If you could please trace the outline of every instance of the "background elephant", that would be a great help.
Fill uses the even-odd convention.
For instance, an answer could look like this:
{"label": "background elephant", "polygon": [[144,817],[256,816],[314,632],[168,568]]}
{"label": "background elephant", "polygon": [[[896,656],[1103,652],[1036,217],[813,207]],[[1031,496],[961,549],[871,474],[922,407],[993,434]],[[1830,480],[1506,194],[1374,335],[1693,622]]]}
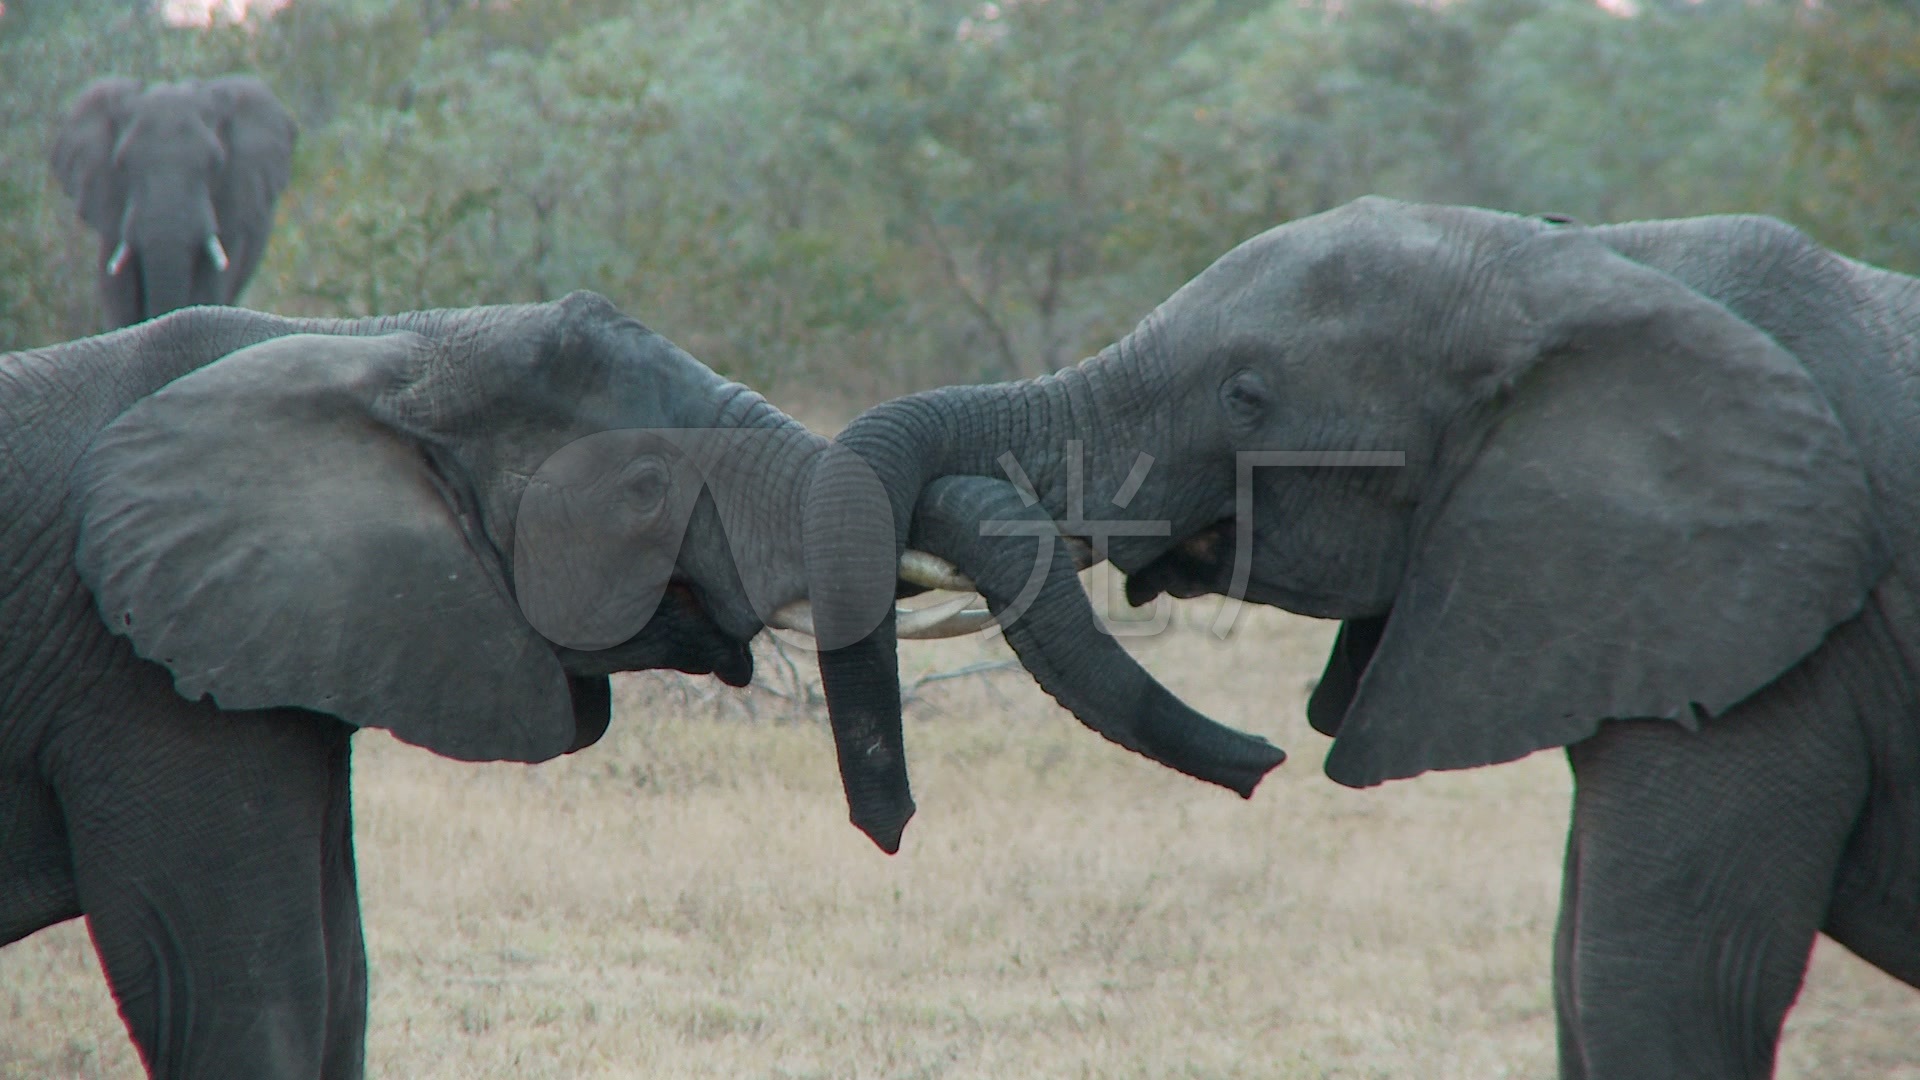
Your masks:
{"label": "background elephant", "polygon": [[261,80],[246,75],[150,86],[123,77],[102,78],[89,85],[75,100],[62,124],[51,155],[52,170],[84,221],[100,238],[98,280],[110,327],[126,326],[190,304],[232,304],[260,263],[273,222],[275,203],[288,181],[297,128],[289,113]]}
{"label": "background elephant", "polygon": [[[1920,987],[1920,442],[1920,282],[1837,257],[1772,219],[1718,217],[1586,229],[1567,221],[1367,199],[1268,231],[1223,256],[1097,357],[1037,381],[924,392],[870,409],[838,437],[875,466],[898,509],[940,498],[954,476],[998,476],[1010,450],[1048,513],[1069,532],[1112,535],[1106,554],[1127,575],[1129,600],[1221,592],[1344,623],[1308,715],[1333,740],[1325,771],[1350,786],[1511,760],[1542,748],[1567,747],[1576,785],[1554,966],[1563,1077],[1765,1077],[1819,930],[1900,979]],[[991,569],[958,531],[914,538],[971,574]],[[1062,700],[1086,689],[1034,669]]]}

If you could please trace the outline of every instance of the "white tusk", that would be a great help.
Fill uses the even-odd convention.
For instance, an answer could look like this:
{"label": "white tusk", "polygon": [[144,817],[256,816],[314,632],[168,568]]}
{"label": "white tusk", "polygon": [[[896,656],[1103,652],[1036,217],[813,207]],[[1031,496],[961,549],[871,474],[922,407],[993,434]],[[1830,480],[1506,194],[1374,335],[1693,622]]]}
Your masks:
{"label": "white tusk", "polygon": [[896,608],[897,624],[897,636],[904,639],[922,639],[933,637],[955,636],[969,631],[956,631],[951,634],[933,632],[945,629],[953,620],[965,618],[970,612],[984,612],[985,609],[969,608],[976,601],[972,595],[963,595],[939,604],[916,610]]}
{"label": "white tusk", "polygon": [[107,271],[110,276],[117,275],[122,272],[130,258],[130,250],[128,245],[123,239],[111,254],[107,266]]}
{"label": "white tusk", "polygon": [[209,234],[206,244],[206,250],[213,262],[217,271],[223,273],[228,269],[229,263],[228,255],[217,235]]}
{"label": "white tusk", "polygon": [[[896,635],[904,640],[931,640],[962,636],[980,631],[996,624],[997,619],[989,609],[968,607],[957,611],[941,619],[919,620],[902,616]],[[947,609],[947,604],[936,607],[910,613],[915,617]],[[971,603],[972,597],[961,597],[961,603]]]}
{"label": "white tusk", "polygon": [[[962,596],[938,605],[916,610],[896,607],[897,635],[901,639],[923,640],[959,636],[977,631],[993,624],[995,618],[988,609],[968,607],[974,602],[973,596]],[[814,625],[809,601],[799,600],[785,605],[776,611],[768,621],[769,627],[814,636]]]}
{"label": "white tusk", "polygon": [[963,575],[950,563],[932,554],[908,548],[901,556],[898,576],[907,582],[928,588],[962,592],[975,592],[976,588],[973,582]]}
{"label": "white tusk", "polygon": [[[937,556],[913,549],[907,549],[900,559],[899,577],[904,581],[927,588],[961,592],[977,592],[976,585],[952,564]],[[1081,537],[1063,535],[1062,539],[1066,544],[1077,571],[1083,571],[1096,562],[1090,543]]]}
{"label": "white tusk", "polygon": [[810,636],[814,634],[810,602],[804,599],[794,601],[776,610],[766,624],[773,628],[792,631]]}

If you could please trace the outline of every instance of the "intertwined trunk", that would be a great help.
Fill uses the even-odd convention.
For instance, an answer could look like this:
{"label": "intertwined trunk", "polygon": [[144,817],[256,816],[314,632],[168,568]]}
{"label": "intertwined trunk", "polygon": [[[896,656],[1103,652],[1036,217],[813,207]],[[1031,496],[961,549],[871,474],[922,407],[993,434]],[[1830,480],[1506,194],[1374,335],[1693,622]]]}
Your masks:
{"label": "intertwined trunk", "polygon": [[[930,391],[875,407],[854,421],[836,440],[863,457],[879,477],[891,507],[896,553],[913,544],[953,561],[976,582],[996,614],[1020,606],[1035,559],[1033,523],[1078,518],[1096,507],[1067,505],[1090,487],[1111,494],[1123,484],[1121,477],[1087,477],[1091,484],[1068,482],[1075,469],[1063,452],[1070,439],[1089,446],[1120,440],[1145,446],[1156,439],[1150,423],[1157,397],[1150,366],[1129,355],[1136,346],[1129,338],[1088,363],[1031,381]],[[1093,729],[1116,743],[1198,778],[1247,794],[1284,756],[1267,742],[1221,727],[1182,704],[1151,679],[1096,623],[1065,544],[1054,537],[1054,550],[1041,552],[1044,578],[1024,613],[1008,628],[1007,640],[1042,687]],[[890,823],[912,804],[905,791],[904,750],[896,730],[874,732],[869,752],[886,767],[868,770],[859,789],[849,780],[854,819]],[[857,646],[821,657],[821,671],[831,688],[838,680],[897,668],[894,626],[890,620]],[[1006,483],[951,483],[946,477],[998,478],[1026,474],[1040,503],[1032,509]],[[983,521],[1025,521],[1021,535],[987,539]],[[889,852],[898,842],[897,831],[874,837]],[[1099,455],[1111,472],[1113,455]]]}

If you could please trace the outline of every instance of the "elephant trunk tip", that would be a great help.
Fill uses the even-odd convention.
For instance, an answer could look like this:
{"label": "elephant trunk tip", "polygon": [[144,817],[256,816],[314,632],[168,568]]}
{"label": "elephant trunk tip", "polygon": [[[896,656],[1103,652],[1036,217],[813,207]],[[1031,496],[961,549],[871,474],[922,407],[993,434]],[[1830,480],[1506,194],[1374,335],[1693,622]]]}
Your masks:
{"label": "elephant trunk tip", "polygon": [[1255,790],[1268,773],[1285,762],[1287,755],[1282,749],[1262,741],[1260,745],[1249,748],[1249,752],[1243,760],[1229,763],[1220,770],[1213,781],[1232,790],[1243,798],[1250,800]]}
{"label": "elephant trunk tip", "polygon": [[870,809],[865,812],[856,811],[850,818],[853,825],[866,835],[887,855],[896,855],[901,847],[904,830],[917,808],[909,800],[905,805],[885,812],[877,812]]}
{"label": "elephant trunk tip", "polygon": [[1221,725],[1193,710],[1155,683],[1140,714],[1129,718],[1118,727],[1095,728],[1105,737],[1192,778],[1231,790],[1248,800],[1265,776],[1286,761],[1286,752],[1265,738]]}

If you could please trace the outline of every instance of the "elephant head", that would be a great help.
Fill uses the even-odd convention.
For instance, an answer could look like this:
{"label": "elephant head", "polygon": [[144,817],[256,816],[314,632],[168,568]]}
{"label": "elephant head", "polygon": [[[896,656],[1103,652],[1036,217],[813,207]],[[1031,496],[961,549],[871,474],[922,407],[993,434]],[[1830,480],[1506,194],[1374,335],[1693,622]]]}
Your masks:
{"label": "elephant head", "polygon": [[[767,624],[804,622],[804,602],[833,592],[848,610],[865,590],[864,634],[894,609],[891,536],[808,523],[886,513],[877,484],[851,456],[588,292],[546,304],[420,313],[354,322],[285,320],[234,309],[195,309],[70,347],[64,376],[118,386],[128,380],[128,351],[177,366],[103,426],[72,473],[78,531],[76,566],[108,628],[170,672],[178,693],[234,710],[302,706],[460,759],[540,761],[591,743],[608,725],[610,671],[672,666],[744,685],[753,672],[747,643]],[[870,714],[898,685],[866,689],[873,673],[837,685],[836,724],[897,727],[900,717]]]}
{"label": "elephant head", "polygon": [[265,253],[277,199],[288,181],[297,128],[288,112],[260,80],[245,75],[143,87],[121,76],[96,80],[77,97],[61,126],[51,154],[52,169],[64,192],[76,202],[80,218],[100,237],[99,286],[112,327],[124,326],[194,304],[232,304]]}
{"label": "elephant head", "polygon": [[[179,694],[236,710],[304,706],[461,759],[539,761],[591,744],[609,723],[609,672],[668,666],[744,685],[753,674],[748,642],[766,625],[813,635],[853,821],[891,853],[914,810],[901,749],[901,700],[894,652],[863,652],[873,637],[946,633],[926,612],[896,613],[896,534],[886,493],[866,464],[587,292],[550,304],[415,313],[362,321],[290,320],[234,309],[194,309],[60,349],[59,377],[123,389],[145,377],[123,412],[108,411],[70,479],[79,528],[75,565],[108,628],[169,671]],[[1173,727],[1148,749],[1176,753],[1211,724],[1164,693],[1141,710]],[[1048,605],[1069,620],[1088,607],[1058,536],[1051,537],[1065,564]],[[1265,767],[1278,763],[1278,750],[1251,739]],[[917,576],[932,560],[911,551],[905,561]],[[1115,670],[1152,682],[1122,657]]]}
{"label": "elephant head", "polygon": [[[1311,722],[1336,738],[1325,769],[1349,786],[1508,760],[1589,737],[1606,718],[1664,718],[1689,727],[1757,691],[1818,646],[1829,629],[1854,614],[1888,563],[1866,476],[1852,443],[1807,371],[1771,338],[1672,277],[1619,255],[1582,227],[1473,209],[1414,206],[1372,198],[1275,228],[1234,248],[1159,306],[1128,336],[1077,366],[1030,382],[936,390],[883,404],[858,417],[838,438],[873,464],[902,520],[942,476],[1017,474],[1063,531],[1091,535],[1128,579],[1129,600],[1219,592],[1345,623],[1309,709]],[[1065,666],[1028,664],[1056,695],[1084,692],[1092,673],[1063,683]]]}

